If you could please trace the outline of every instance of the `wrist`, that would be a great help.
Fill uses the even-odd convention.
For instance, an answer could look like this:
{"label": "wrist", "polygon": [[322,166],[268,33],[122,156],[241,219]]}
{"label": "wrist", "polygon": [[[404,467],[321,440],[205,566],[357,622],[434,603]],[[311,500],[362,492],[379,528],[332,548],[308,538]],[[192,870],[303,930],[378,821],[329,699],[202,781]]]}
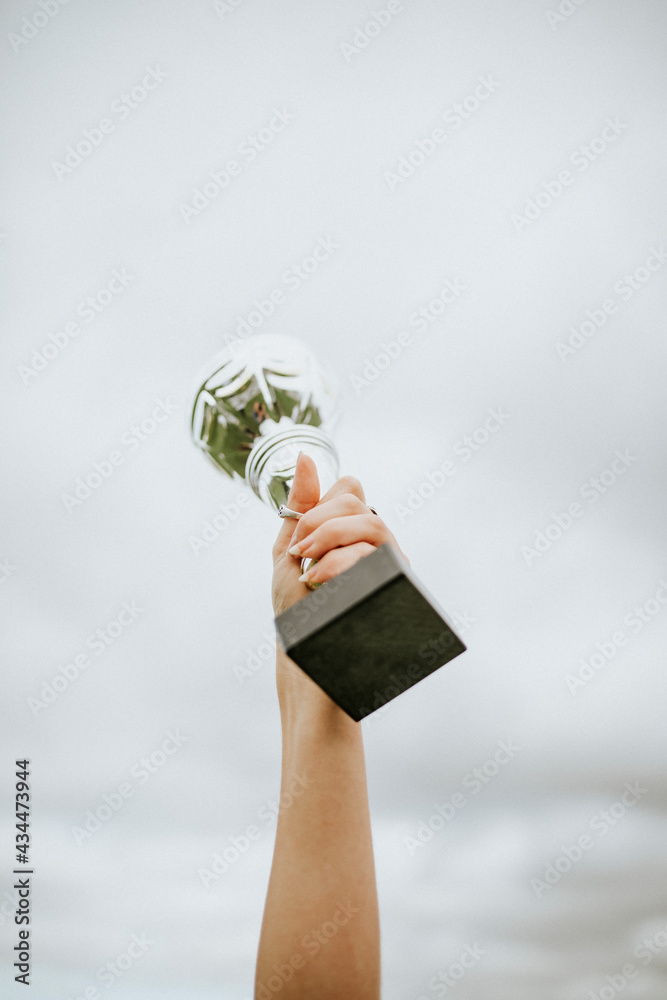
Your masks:
{"label": "wrist", "polygon": [[360,733],[360,726],[324,692],[282,649],[278,647],[276,667],[277,688],[284,736],[323,740]]}

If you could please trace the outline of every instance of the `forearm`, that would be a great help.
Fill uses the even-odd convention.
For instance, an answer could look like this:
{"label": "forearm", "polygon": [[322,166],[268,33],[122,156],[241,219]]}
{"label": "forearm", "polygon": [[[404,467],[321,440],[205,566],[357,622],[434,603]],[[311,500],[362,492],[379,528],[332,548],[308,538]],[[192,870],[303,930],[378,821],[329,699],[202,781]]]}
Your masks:
{"label": "forearm", "polygon": [[[292,661],[279,651],[277,677],[283,735],[281,801],[273,863],[266,902],[257,965],[257,983],[265,985],[282,971],[281,1000],[332,1000],[344,997],[350,1000],[378,1000],[380,972],[378,908],[361,727],[329,699]],[[258,985],[257,997],[264,996]]]}

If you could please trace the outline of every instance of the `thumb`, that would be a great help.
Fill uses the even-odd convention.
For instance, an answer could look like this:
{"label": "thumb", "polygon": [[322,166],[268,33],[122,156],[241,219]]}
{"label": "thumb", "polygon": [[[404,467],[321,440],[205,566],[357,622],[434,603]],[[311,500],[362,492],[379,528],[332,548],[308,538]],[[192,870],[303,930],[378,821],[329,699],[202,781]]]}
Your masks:
{"label": "thumb", "polygon": [[[320,484],[316,466],[312,458],[301,452],[298,457],[295,470],[292,487],[287,502],[287,506],[300,513],[305,513],[317,504],[320,499]],[[281,555],[285,552],[296,527],[296,520],[291,518],[284,518],[275,545],[275,552]]]}

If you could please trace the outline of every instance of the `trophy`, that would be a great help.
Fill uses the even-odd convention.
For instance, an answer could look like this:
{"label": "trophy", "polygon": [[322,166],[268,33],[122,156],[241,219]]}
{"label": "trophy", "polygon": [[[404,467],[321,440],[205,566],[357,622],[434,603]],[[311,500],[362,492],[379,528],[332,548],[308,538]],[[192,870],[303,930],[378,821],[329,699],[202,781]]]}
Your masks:
{"label": "trophy", "polygon": [[[275,619],[278,637],[285,652],[355,721],[359,721],[467,649],[440,608],[393,546],[385,544],[344,572],[310,593]],[[339,477],[338,455],[330,437],[336,416],[336,395],[332,379],[302,342],[289,336],[258,335],[233,343],[213,359],[197,391],[192,412],[192,434],[195,444],[228,476],[247,483],[259,499],[284,515],[299,451],[303,451],[315,461],[323,495]]]}

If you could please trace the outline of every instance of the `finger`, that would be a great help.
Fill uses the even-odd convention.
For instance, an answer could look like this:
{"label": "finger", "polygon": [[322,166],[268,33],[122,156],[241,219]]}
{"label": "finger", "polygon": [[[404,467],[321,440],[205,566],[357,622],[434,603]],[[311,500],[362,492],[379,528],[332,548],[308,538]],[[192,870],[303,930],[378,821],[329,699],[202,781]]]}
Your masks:
{"label": "finger", "polygon": [[356,494],[344,493],[336,496],[328,501],[323,500],[318,504],[310,509],[296,524],[292,544],[296,544],[328,520],[348,515],[357,515],[369,513],[369,508]]}
{"label": "finger", "polygon": [[324,583],[348,569],[362,558],[366,557],[376,551],[376,547],[370,543],[362,541],[342,548],[337,548],[330,551],[309,570],[298,579],[305,583]]}
{"label": "finger", "polygon": [[363,487],[359,480],[352,476],[344,476],[338,480],[334,484],[321,499],[320,503],[324,503],[342,494],[350,493],[358,497],[365,504],[365,496]]}
{"label": "finger", "polygon": [[[300,453],[297,461],[291,490],[287,502],[287,506],[300,513],[304,513],[317,504],[320,498],[320,487],[318,474],[314,461],[304,453]],[[294,520],[286,517],[282,522],[274,547],[274,558],[285,553],[294,531]]]}
{"label": "finger", "polygon": [[332,549],[364,541],[377,547],[387,542],[396,545],[396,540],[381,518],[369,512],[365,514],[337,517],[329,519],[288,550],[291,556],[319,559]]}

